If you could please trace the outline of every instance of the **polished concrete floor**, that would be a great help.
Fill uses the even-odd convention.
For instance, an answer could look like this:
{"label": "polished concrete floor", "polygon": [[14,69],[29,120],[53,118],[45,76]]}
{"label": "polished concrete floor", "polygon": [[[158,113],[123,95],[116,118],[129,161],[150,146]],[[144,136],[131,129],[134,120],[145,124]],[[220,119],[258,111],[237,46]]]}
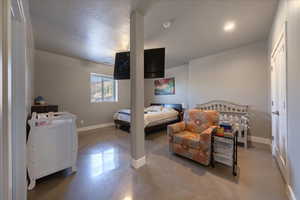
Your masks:
{"label": "polished concrete floor", "polygon": [[219,165],[214,168],[205,167],[187,159],[168,153],[167,137],[165,132],[151,134],[146,137],[147,165],[137,170],[130,168],[130,155],[129,134],[120,130],[111,127],[109,128],[99,129],[84,133],[79,138],[78,172],[70,175],[68,170],[63,171],[39,180],[35,189],[28,193],[29,200],[149,200],[265,200],[287,200],[284,183],[278,170],[276,164],[272,159],[270,150],[265,146],[256,144],[247,150],[239,147],[239,173],[238,177],[233,177],[229,168]]}

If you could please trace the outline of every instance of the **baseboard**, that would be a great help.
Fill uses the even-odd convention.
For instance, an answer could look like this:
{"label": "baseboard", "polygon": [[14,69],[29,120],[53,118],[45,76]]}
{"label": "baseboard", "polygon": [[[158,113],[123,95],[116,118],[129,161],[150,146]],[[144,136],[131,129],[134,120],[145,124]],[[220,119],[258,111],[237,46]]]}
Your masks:
{"label": "baseboard", "polygon": [[133,168],[137,169],[141,167],[146,164],[146,158],[144,155],[143,157],[137,160],[136,160],[132,158],[131,160],[131,164]]}
{"label": "baseboard", "polygon": [[96,129],[101,128],[107,127],[114,126],[114,123],[106,123],[102,124],[95,125],[83,127],[77,129],[77,132],[82,132]]}
{"label": "baseboard", "polygon": [[260,143],[264,144],[271,145],[272,141],[270,140],[272,139],[259,137],[253,136],[248,136],[248,140],[252,142]]}
{"label": "baseboard", "polygon": [[290,185],[287,185],[287,192],[289,200],[297,200],[292,188]]}

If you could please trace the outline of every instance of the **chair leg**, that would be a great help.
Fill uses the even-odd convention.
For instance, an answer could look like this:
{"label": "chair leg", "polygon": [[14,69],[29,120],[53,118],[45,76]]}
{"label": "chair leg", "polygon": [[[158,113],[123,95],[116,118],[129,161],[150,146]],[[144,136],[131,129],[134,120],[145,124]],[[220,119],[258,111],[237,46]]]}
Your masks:
{"label": "chair leg", "polygon": [[28,191],[29,190],[35,189],[34,188],[36,184],[36,182],[35,178],[31,177],[30,178],[30,183],[28,187]]}

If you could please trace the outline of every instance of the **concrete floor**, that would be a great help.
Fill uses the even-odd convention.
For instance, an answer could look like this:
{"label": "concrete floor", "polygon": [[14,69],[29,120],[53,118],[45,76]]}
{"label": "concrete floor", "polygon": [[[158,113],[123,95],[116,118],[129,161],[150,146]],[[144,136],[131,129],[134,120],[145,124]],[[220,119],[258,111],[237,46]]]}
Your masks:
{"label": "concrete floor", "polygon": [[247,150],[243,148],[239,148],[239,165],[240,169],[238,177],[232,177],[230,169],[221,165],[217,165],[216,168],[205,167],[187,159],[168,153],[167,137],[165,132],[151,134],[146,137],[147,165],[137,170],[130,168],[130,155],[129,134],[120,130],[111,127],[109,128],[99,129],[84,133],[79,138],[78,173],[70,175],[68,170],[63,171],[39,180],[35,189],[28,193],[28,200],[264,200],[284,200],[288,199],[285,192],[285,185],[275,163],[272,159],[270,150],[265,146],[257,144]]}

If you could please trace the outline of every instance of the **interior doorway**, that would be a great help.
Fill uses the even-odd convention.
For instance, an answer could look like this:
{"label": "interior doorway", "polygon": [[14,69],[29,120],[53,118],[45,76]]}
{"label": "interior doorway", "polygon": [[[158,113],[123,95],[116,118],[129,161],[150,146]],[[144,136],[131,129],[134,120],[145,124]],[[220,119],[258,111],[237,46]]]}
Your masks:
{"label": "interior doorway", "polygon": [[26,123],[25,96],[25,80],[26,58],[26,48],[25,21],[22,3],[22,1],[16,0],[0,0],[0,54],[0,72],[1,76],[0,91],[0,107],[0,167],[0,199],[11,200],[17,199],[20,200],[26,199],[26,131],[25,127]]}
{"label": "interior doorway", "polygon": [[0,87],[0,178],[0,199],[4,199],[11,200],[13,192],[12,191],[12,164],[11,141],[11,82],[11,23],[11,14],[10,10],[11,2],[8,0],[0,0],[0,55],[0,74],[1,78]]}
{"label": "interior doorway", "polygon": [[272,128],[272,138],[273,136],[272,145],[272,151],[273,155],[278,163],[281,172],[286,182],[287,181],[288,175],[287,145],[287,139],[288,135],[287,128],[287,83],[286,85],[287,79],[286,77],[287,73],[286,38],[286,25],[281,34],[279,39],[276,44],[271,56],[271,68],[272,66],[271,75],[271,94]]}

